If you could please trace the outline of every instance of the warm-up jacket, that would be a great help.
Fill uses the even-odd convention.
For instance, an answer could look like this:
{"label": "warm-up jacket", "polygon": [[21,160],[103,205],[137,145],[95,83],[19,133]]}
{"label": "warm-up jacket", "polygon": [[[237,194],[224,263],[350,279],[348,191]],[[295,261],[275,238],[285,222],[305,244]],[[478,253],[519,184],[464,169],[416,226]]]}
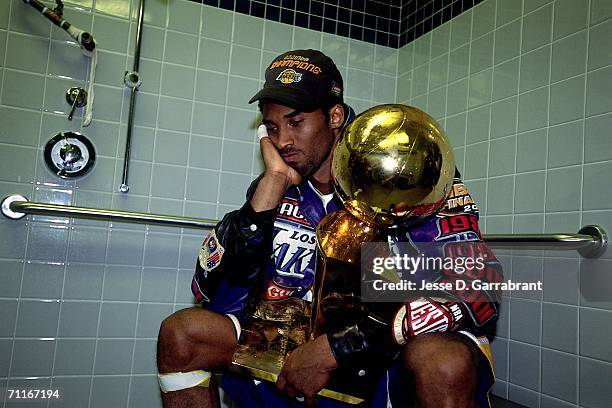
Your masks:
{"label": "warm-up jacket", "polygon": [[[289,189],[278,207],[272,210],[256,213],[249,204],[258,184],[258,179],[252,183],[247,192],[245,204],[238,210],[226,214],[204,240],[196,266],[192,287],[196,300],[208,309],[222,313],[232,313],[242,320],[260,299],[279,300],[292,296],[312,301],[316,255],[315,227],[325,215],[340,208],[342,204],[335,197],[324,206],[321,197],[308,181]],[[446,291],[444,298],[421,298],[412,302],[385,303],[373,305],[371,314],[355,324],[336,333],[326,333],[339,366],[343,371],[362,375],[364,371],[389,367],[407,340],[413,336],[433,331],[466,331],[476,336],[482,336],[492,327],[498,316],[499,294],[495,291]],[[482,240],[478,225],[478,210],[457,172],[452,190],[443,209],[420,224],[396,230],[389,243],[477,242]],[[501,265],[484,244],[476,244],[475,249],[486,256],[485,270],[465,272],[460,279],[488,282],[502,282]],[[458,275],[441,271],[433,280],[439,282],[453,282]]]}

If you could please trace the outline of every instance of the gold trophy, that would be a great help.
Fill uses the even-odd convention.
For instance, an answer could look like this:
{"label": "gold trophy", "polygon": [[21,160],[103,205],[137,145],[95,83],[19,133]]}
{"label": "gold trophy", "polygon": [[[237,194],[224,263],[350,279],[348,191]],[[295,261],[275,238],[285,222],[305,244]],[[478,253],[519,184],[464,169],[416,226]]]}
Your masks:
{"label": "gold trophy", "polygon": [[[375,106],[357,116],[345,129],[333,152],[332,177],[335,189],[345,207],[325,217],[317,227],[317,270],[312,304],[301,299],[290,298],[274,303],[263,301],[256,307],[251,320],[253,324],[242,333],[232,364],[241,371],[263,380],[276,381],[288,353],[299,345],[324,333],[334,333],[356,323],[368,313],[369,305],[360,301],[361,275],[360,269],[361,244],[365,242],[385,242],[391,229],[417,222],[439,210],[451,190],[455,168],[453,152],[444,132],[434,119],[417,108],[395,104]],[[361,403],[368,395],[368,389],[352,379],[348,381],[337,373],[319,395],[351,403]],[[399,279],[394,271],[387,271],[381,276],[390,281]]]}

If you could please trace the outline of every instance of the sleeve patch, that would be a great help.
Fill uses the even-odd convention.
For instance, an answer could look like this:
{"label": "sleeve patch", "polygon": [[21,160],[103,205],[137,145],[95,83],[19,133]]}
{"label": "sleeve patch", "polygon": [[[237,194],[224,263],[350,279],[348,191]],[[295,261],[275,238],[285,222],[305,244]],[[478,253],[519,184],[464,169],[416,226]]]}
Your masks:
{"label": "sleeve patch", "polygon": [[205,272],[209,272],[218,266],[225,251],[217,237],[214,229],[212,229],[205,238],[200,249],[199,255],[198,257],[200,266]]}
{"label": "sleeve patch", "polygon": [[455,181],[447,198],[444,207],[441,211],[443,214],[450,215],[461,212],[470,213],[477,213],[478,209],[467,189],[467,188],[463,182],[455,180]]}

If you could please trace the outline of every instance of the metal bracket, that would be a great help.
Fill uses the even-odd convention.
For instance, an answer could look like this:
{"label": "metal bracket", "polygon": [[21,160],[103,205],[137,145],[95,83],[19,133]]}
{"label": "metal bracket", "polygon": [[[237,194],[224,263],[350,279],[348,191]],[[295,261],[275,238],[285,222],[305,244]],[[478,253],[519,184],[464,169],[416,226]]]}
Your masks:
{"label": "metal bracket", "polygon": [[142,84],[142,80],[139,73],[136,71],[125,71],[124,78],[124,83],[127,87],[132,88],[137,88]]}
{"label": "metal bracket", "polygon": [[14,202],[28,202],[27,198],[22,195],[14,194],[4,198],[1,205],[1,210],[3,215],[11,219],[16,220],[20,219],[26,216],[26,213],[16,212],[10,209],[10,205]]}
{"label": "metal bracket", "polygon": [[584,234],[592,236],[595,240],[590,246],[578,249],[578,252],[585,258],[598,258],[606,252],[608,242],[608,238],[606,233],[600,226],[596,225],[587,225],[579,230],[578,234]]}

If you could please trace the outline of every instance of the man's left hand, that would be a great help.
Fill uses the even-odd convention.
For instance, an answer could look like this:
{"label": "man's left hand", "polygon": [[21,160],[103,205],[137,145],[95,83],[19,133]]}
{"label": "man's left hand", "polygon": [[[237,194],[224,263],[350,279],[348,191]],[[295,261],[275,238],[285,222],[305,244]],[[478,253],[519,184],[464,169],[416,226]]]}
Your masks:
{"label": "man's left hand", "polygon": [[338,367],[326,335],[322,335],[313,340],[306,343],[297,348],[290,353],[280,373],[276,384],[279,390],[284,391],[290,398],[299,397],[303,397],[306,406],[316,406],[316,401],[315,396],[326,384],[329,380],[332,371]]}

